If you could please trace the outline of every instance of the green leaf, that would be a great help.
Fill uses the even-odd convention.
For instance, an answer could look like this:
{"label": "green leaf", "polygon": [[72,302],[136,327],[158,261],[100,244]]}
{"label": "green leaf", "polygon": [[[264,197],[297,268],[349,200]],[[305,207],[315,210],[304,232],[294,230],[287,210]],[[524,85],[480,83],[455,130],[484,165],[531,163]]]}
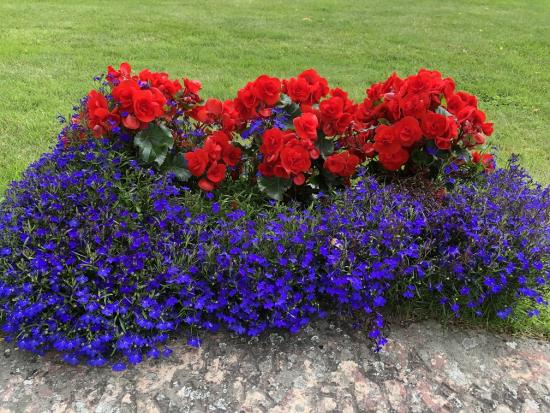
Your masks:
{"label": "green leaf", "polygon": [[148,128],[141,131],[134,137],[134,145],[138,147],[141,160],[148,163],[155,161],[159,166],[163,164],[169,151],[173,147],[174,143],[170,130],[165,125],[149,124]]}
{"label": "green leaf", "polygon": [[320,133],[319,131],[317,140],[315,144],[316,148],[318,149],[322,157],[325,159],[334,152],[334,141],[330,140],[329,141],[321,131]]}
{"label": "green leaf", "polygon": [[322,186],[321,184],[321,189],[324,189],[336,186],[340,186],[343,182],[342,178],[333,174],[327,170],[323,168],[322,170],[321,168],[321,175],[320,175],[323,179]]}
{"label": "green leaf", "polygon": [[299,105],[295,103],[291,103],[290,105],[285,106],[285,110],[289,115],[291,119],[293,119],[301,115],[301,110]]}
{"label": "green leaf", "polygon": [[317,190],[318,189],[321,187],[321,179],[320,175],[316,175],[312,176],[308,179],[307,184],[310,187]]}
{"label": "green leaf", "polygon": [[433,157],[428,154],[424,151],[418,148],[417,148],[412,151],[411,155],[411,159],[417,164],[422,165],[430,165],[433,161]]}
{"label": "green leaf", "polygon": [[285,179],[276,177],[268,177],[260,176],[257,181],[260,190],[273,199],[281,201],[285,192],[291,187],[291,182],[289,179]]}
{"label": "green leaf", "polygon": [[470,162],[472,158],[472,156],[469,150],[463,147],[455,146],[453,149],[453,155],[457,158],[462,160],[466,162]]}
{"label": "green leaf", "polygon": [[292,102],[290,97],[289,96],[285,94],[281,94],[280,99],[279,107],[283,107],[291,103]]}
{"label": "green leaf", "polygon": [[176,153],[167,166],[167,171],[175,174],[178,179],[185,182],[192,176],[187,166],[187,162],[184,156],[181,152]]}
{"label": "green leaf", "polygon": [[449,117],[447,116],[454,116],[451,113],[446,110],[443,106],[440,106],[436,109],[436,113]]}
{"label": "green leaf", "polygon": [[438,150],[436,154],[435,153],[436,158],[444,160],[448,159],[451,157],[451,153],[447,151],[442,150]]}
{"label": "green leaf", "polygon": [[301,111],[300,106],[292,101],[288,95],[282,94],[281,97],[279,107],[283,109],[288,115],[288,119],[286,122],[286,127],[293,128],[293,119],[301,115]]}

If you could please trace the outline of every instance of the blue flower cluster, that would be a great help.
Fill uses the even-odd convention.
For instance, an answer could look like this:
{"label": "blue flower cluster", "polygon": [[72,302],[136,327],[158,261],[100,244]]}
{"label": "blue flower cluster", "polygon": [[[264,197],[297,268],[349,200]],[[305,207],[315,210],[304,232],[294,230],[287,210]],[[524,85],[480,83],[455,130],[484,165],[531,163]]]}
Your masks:
{"label": "blue flower cluster", "polygon": [[253,135],[261,135],[268,129],[273,128],[277,128],[281,130],[285,130],[288,128],[289,116],[287,112],[281,108],[273,108],[269,117],[261,118],[251,121],[250,126],[241,133],[241,137],[246,140],[250,138]]}
{"label": "blue flower cluster", "polygon": [[430,225],[429,236],[434,242],[425,264],[427,271],[418,274],[415,284],[416,288],[422,288],[427,296],[434,297],[457,317],[463,312],[477,316],[494,315],[504,319],[513,315],[515,302],[519,300],[527,301],[528,316],[538,315],[538,306],[548,306],[543,292],[550,283],[550,187],[543,188],[533,182],[523,169],[518,166],[514,158],[506,169],[499,169],[480,182],[475,181],[458,185],[429,216]]}
{"label": "blue flower cluster", "polygon": [[165,342],[173,332],[185,333],[190,346],[200,345],[200,332],[223,328],[253,337],[270,328],[283,328],[295,333],[313,319],[335,311],[349,316],[355,325],[365,325],[376,349],[385,344],[383,309],[388,302],[433,297],[457,315],[468,312],[509,316],[518,300],[526,298],[544,305],[542,292],[549,282],[550,190],[535,186],[517,165],[494,173],[481,182],[461,185],[437,203],[429,196],[414,196],[364,176],[354,188],[333,196],[320,195],[312,206],[265,204],[260,208],[245,208],[235,194],[205,197],[178,184],[175,179],[139,165],[124,151],[105,142],[91,141],[80,147],[58,147],[30,167],[21,180],[12,184],[0,206],[0,316],[3,332],[21,348],[40,354],[54,349],[69,363],[85,362],[96,367],[110,363],[114,370],[171,353]]}

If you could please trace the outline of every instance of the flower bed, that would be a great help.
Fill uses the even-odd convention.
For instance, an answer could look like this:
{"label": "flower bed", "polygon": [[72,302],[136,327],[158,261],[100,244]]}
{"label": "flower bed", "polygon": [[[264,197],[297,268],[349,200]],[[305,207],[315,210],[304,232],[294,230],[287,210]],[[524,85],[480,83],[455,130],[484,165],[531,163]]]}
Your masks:
{"label": "flower bed", "polygon": [[384,82],[375,84],[367,89],[367,96],[361,104],[354,103],[342,89],[329,87],[328,82],[311,68],[295,77],[283,80],[263,74],[238,91],[236,98],[223,101],[211,98],[203,102],[198,94],[201,88],[200,82],[187,79],[171,80],[167,74],[145,70],[133,75],[130,65],[123,63],[117,71],[110,66],[105,79],[98,77],[101,87],[90,92],[75,109],[68,126],[60,133],[60,138],[67,146],[91,138],[101,137],[135,146],[139,158],[146,163],[155,163],[163,170],[175,173],[179,179],[208,192],[218,188],[226,178],[246,180],[273,199],[307,197],[316,192],[348,186],[360,165],[364,164],[374,173],[400,176],[425,175],[430,179],[436,179],[446,167],[458,172],[473,174],[480,169],[494,169],[493,155],[480,153],[474,148],[483,147],[486,137],[492,134],[493,126],[478,108],[476,97],[455,89],[454,81],[435,71],[421,70],[416,74],[403,79],[394,74]]}
{"label": "flower bed", "polygon": [[146,358],[170,354],[165,342],[172,333],[181,332],[192,346],[200,345],[201,331],[223,328],[252,337],[274,327],[297,331],[313,319],[336,311],[367,330],[376,350],[385,344],[383,309],[388,303],[433,300],[458,317],[463,315],[513,317],[519,300],[532,317],[536,315],[550,280],[550,189],[534,184],[516,162],[497,170],[491,156],[477,151],[493,131],[473,96],[454,90],[454,82],[426,69],[403,80],[393,74],[386,82],[370,86],[364,103],[356,104],[341,89],[332,89],[313,69],[284,81],[264,75],[243,87],[233,100],[200,99],[198,81],[171,81],[166,74],[144,71],[134,76],[126,63],[117,70],[110,68],[100,88],[87,94],[60,134],[60,144],[34,164],[8,190],[0,208],[0,313],[3,317],[2,331],[21,348],[41,354],[54,349],[69,363],[110,364],[117,370]]}

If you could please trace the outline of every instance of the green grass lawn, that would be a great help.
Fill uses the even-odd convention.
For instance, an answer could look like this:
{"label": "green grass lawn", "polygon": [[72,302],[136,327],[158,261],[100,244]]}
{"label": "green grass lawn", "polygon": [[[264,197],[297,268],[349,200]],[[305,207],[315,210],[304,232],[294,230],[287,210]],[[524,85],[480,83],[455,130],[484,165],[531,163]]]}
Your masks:
{"label": "green grass lawn", "polygon": [[34,159],[51,145],[59,128],[55,119],[56,113],[68,113],[73,103],[93,86],[92,76],[103,71],[106,65],[127,60],[136,67],[167,71],[175,76],[189,76],[204,81],[204,96],[231,97],[247,81],[264,72],[281,77],[297,74],[305,68],[314,67],[334,85],[344,87],[355,98],[361,98],[367,84],[383,79],[395,70],[402,75],[410,74],[422,67],[437,69],[456,79],[458,86],[479,96],[482,107],[497,126],[492,141],[505,159],[512,151],[520,153],[524,164],[539,181],[550,183],[550,26],[547,19],[550,14],[550,1],[464,1],[459,4],[454,1],[330,1],[324,0],[296,1],[154,1],[155,5],[139,6],[133,2],[85,1],[70,0],[63,2],[0,1],[1,24],[0,37],[0,191]]}
{"label": "green grass lawn", "polygon": [[[127,1],[92,1],[36,2],[0,0],[0,154],[0,194],[11,180],[16,179],[28,164],[53,144],[59,127],[55,118],[57,113],[68,113],[74,103],[93,86],[92,77],[104,71],[106,65],[129,61],[134,67],[168,71],[172,75],[201,79],[204,85],[203,96],[232,97],[239,88],[263,72],[284,78],[313,66],[334,85],[348,90],[353,98],[361,99],[368,84],[384,79],[394,70],[404,76],[424,67],[438,70],[456,79],[457,86],[479,96],[481,107],[496,124],[492,141],[498,148],[502,162],[512,152],[519,153],[523,163],[539,182],[550,184],[550,1],[404,1],[334,1],[322,0],[278,1],[155,1],[146,6]],[[550,314],[546,313],[542,321],[521,323],[519,329],[550,333]]]}

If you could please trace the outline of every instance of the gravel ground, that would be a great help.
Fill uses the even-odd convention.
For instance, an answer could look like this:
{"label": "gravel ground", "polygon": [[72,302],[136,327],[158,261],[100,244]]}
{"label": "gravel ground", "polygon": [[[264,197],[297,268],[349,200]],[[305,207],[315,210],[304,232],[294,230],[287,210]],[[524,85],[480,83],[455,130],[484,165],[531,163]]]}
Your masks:
{"label": "gravel ground", "polygon": [[71,367],[61,363],[53,353],[41,358],[19,351],[8,343],[0,342],[0,413],[17,412],[230,412],[360,412],[364,411],[397,412],[445,411],[482,412],[550,412],[550,342],[493,335],[486,332],[442,327],[434,322],[415,323],[407,327],[392,326],[389,333],[390,343],[378,354],[373,353],[363,333],[338,326],[337,322],[319,321],[298,334],[272,333],[250,340],[224,333],[206,336],[200,349],[192,349],[178,343],[173,344],[174,353],[170,358],[145,362],[137,367],[118,373],[106,368]]}

